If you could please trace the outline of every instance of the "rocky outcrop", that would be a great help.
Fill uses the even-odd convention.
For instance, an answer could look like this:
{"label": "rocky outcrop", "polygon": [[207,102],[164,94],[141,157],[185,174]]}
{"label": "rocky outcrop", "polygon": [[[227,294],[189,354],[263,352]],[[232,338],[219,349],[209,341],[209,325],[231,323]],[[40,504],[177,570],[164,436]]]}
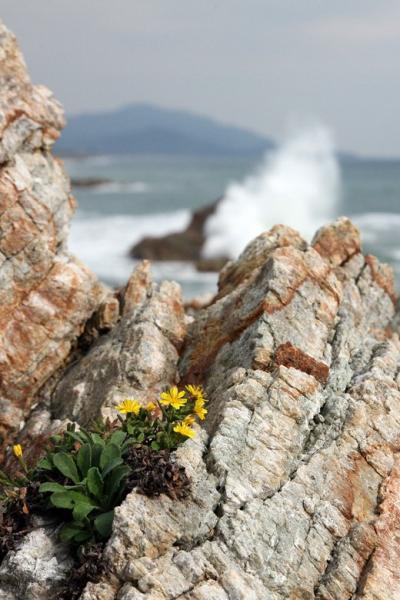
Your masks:
{"label": "rocky outcrop", "polygon": [[161,237],[146,237],[133,246],[130,252],[130,256],[135,259],[147,259],[157,261],[187,261],[194,262],[200,271],[219,271],[227,261],[227,257],[222,257],[211,259],[204,259],[202,256],[202,251],[205,241],[205,226],[208,219],[215,211],[219,201],[197,210],[193,214],[189,224],[185,230],[181,232],[169,234]]}
{"label": "rocky outcrop", "polygon": [[[60,126],[44,102],[35,113],[28,91],[36,88],[15,87],[35,125],[16,127],[16,138],[9,131],[0,177],[7,190],[3,195],[2,241],[7,255],[0,272],[6,284],[1,306],[0,364],[2,400],[12,424],[34,397],[35,405],[22,434],[33,439],[57,427],[60,418],[85,422],[100,412],[109,415],[115,402],[128,393],[143,399],[157,395],[165,385],[175,382],[203,383],[207,391],[209,412],[203,429],[176,452],[192,481],[189,497],[175,501],[164,495],[152,499],[133,491],[116,511],[112,535],[104,551],[105,570],[101,582],[87,584],[82,600],[230,600],[342,599],[398,600],[400,593],[397,565],[399,560],[400,428],[400,346],[393,279],[390,269],[375,258],[362,255],[358,230],[344,217],[318,231],[311,245],[292,229],[278,225],[252,241],[237,260],[227,263],[220,274],[218,294],[202,308],[192,306],[190,316],[184,313],[179,287],[173,283],[153,284],[147,262],[139,266],[122,292],[105,296],[93,276],[66,253],[65,244],[70,207],[67,184],[60,167],[48,152],[48,140]],[[69,558],[49,527],[40,527],[6,557],[0,569],[0,597],[10,599],[53,597],[70,569]],[[21,64],[12,36],[2,28],[4,55],[16,67]],[[45,96],[57,115],[57,105]],[[22,220],[10,217],[16,209]]]}
{"label": "rocky outcrop", "polygon": [[64,123],[62,108],[45,87],[31,85],[24,62],[13,35],[0,23],[0,430],[18,426],[26,413],[36,392],[68,355],[85,322],[99,303],[105,292],[92,273],[81,263],[69,255],[66,246],[69,222],[74,208],[74,201],[70,193],[69,181],[60,162],[51,155],[50,150]]}
{"label": "rocky outcrop", "polygon": [[255,598],[259,599],[314,598],[341,600],[345,598],[395,599],[399,592],[396,568],[398,557],[397,514],[400,437],[400,347],[398,336],[390,327],[395,313],[392,280],[386,267],[361,254],[359,234],[348,220],[342,219],[318,232],[311,246],[289,228],[277,227],[253,241],[239,259],[221,273],[219,294],[211,305],[199,312],[190,325],[180,363],[180,377],[204,382],[209,396],[208,441],[190,441],[178,452],[193,480],[191,499],[183,502],[150,499],[131,493],[117,512],[113,534],[105,553],[109,571],[102,585],[89,584],[83,598],[154,599]]}
{"label": "rocky outcrop", "polygon": [[145,262],[139,266],[130,279],[121,299],[121,319],[108,335],[101,336],[85,355],[67,370],[51,393],[52,414],[60,418],[71,418],[83,424],[97,416],[101,411],[105,416],[108,409],[115,407],[115,403],[131,396],[141,399],[157,396],[165,387],[175,382],[179,351],[183,343],[186,330],[185,319],[180,289],[178,285],[172,282],[165,282],[158,286],[152,282],[149,263]]}

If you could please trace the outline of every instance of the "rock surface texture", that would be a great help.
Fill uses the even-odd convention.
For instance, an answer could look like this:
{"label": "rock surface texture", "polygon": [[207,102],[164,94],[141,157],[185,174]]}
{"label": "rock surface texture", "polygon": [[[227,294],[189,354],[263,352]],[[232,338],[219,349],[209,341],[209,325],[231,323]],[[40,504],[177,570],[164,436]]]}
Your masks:
{"label": "rock surface texture", "polygon": [[189,327],[179,367],[182,380],[203,382],[209,396],[208,441],[190,441],[178,451],[193,481],[192,497],[184,502],[148,499],[132,492],[117,512],[113,535],[105,551],[108,568],[104,583],[88,585],[83,598],[154,599],[312,599],[341,600],[346,598],[395,599],[400,597],[397,563],[399,557],[398,528],[400,425],[400,343],[391,326],[395,312],[392,278],[388,268],[360,252],[359,234],[346,218],[320,230],[310,246],[289,228],[278,226],[254,240],[236,262],[228,264],[221,274],[219,292],[214,302],[197,314]]}
{"label": "rock surface texture", "polygon": [[0,429],[8,429],[18,425],[25,414],[36,392],[57,367],[63,363],[85,323],[105,293],[93,274],[82,264],[67,253],[66,243],[69,223],[74,207],[68,179],[59,160],[51,156],[50,149],[64,124],[63,109],[45,87],[31,85],[24,62],[13,35],[0,22]]}
{"label": "rock surface texture", "polygon": [[[65,253],[65,233],[70,211],[68,186],[57,162],[48,154],[47,145],[61,125],[60,110],[47,93],[37,91],[27,82],[7,93],[10,69],[25,74],[13,37],[3,28],[1,32],[4,81],[1,90],[3,112],[13,112],[9,106],[27,104],[23,117],[30,125],[7,124],[0,180],[3,187],[2,242],[7,248],[18,242],[20,234],[6,235],[8,229],[26,221],[7,217],[7,211],[17,210],[35,230],[35,253],[31,254],[29,233],[21,249],[9,250],[0,272],[7,285],[2,285],[0,361],[2,398],[8,414],[15,417],[40,387],[26,430],[33,437],[66,417],[83,422],[100,411],[106,414],[123,394],[156,395],[164,385],[179,381],[204,384],[209,399],[206,427],[176,451],[192,482],[190,496],[180,502],[163,495],[153,499],[132,491],[116,512],[112,535],[104,550],[105,569],[101,582],[86,585],[82,600],[357,600],[398,600],[400,596],[400,346],[391,269],[361,252],[359,233],[348,219],[342,218],[318,231],[311,245],[290,228],[277,225],[251,242],[237,261],[228,262],[220,274],[218,293],[208,306],[185,317],[179,289],[174,283],[152,284],[147,262],[137,269],[121,294],[104,298],[93,276]],[[0,570],[0,599],[52,598],[70,566],[64,550],[46,529],[39,529],[7,556]],[[63,364],[79,332],[83,332],[75,353]]]}

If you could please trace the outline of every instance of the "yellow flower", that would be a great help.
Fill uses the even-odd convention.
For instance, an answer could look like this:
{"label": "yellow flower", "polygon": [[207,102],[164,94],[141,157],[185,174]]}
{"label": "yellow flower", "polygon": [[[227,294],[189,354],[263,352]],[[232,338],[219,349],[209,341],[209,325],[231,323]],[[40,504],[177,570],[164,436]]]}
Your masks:
{"label": "yellow flower", "polygon": [[184,421],[179,423],[172,429],[183,436],[190,438],[193,438],[196,434],[194,430],[187,424]]}
{"label": "yellow flower", "polygon": [[205,395],[202,386],[191,385],[187,385],[186,388],[187,390],[191,395],[193,397],[196,399],[203,399],[205,402]]}
{"label": "yellow flower", "polygon": [[122,414],[134,413],[132,414],[137,415],[138,415],[141,407],[140,403],[138,401],[131,399],[126,399],[122,402],[116,407],[118,411]]}
{"label": "yellow flower", "polygon": [[188,415],[184,418],[183,423],[190,426],[191,425],[195,422],[195,419],[193,415]]}
{"label": "yellow flower", "polygon": [[185,396],[185,391],[179,391],[177,387],[173,385],[167,392],[161,393],[160,398],[161,398],[160,402],[164,405],[171,405],[174,409],[178,409],[185,405],[188,399]]}
{"label": "yellow flower", "polygon": [[197,398],[195,402],[194,409],[195,412],[198,417],[202,420],[204,420],[206,415],[208,411],[207,410],[204,406],[205,402],[203,398]]}
{"label": "yellow flower", "polygon": [[19,444],[15,444],[17,445],[13,445],[12,450],[14,454],[17,458],[21,458],[23,454],[23,450],[21,445]]}
{"label": "yellow flower", "polygon": [[146,410],[150,412],[154,411],[157,407],[157,405],[153,402],[149,402],[146,406]]}

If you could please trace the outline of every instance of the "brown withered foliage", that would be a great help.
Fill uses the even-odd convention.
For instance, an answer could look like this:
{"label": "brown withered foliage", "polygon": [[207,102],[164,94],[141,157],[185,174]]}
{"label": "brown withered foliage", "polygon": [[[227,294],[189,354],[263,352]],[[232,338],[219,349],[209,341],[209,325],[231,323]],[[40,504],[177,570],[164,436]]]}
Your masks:
{"label": "brown withered foliage", "polygon": [[104,547],[104,543],[98,543],[82,546],[76,558],[74,566],[69,576],[68,580],[62,587],[55,596],[55,600],[77,600],[81,595],[87,583],[96,583],[100,580],[104,570],[104,561],[102,557]]}
{"label": "brown withered foliage", "polygon": [[126,484],[129,491],[134,489],[148,496],[157,496],[164,493],[173,499],[183,499],[188,495],[190,488],[190,480],[185,471],[184,467],[178,464],[173,458],[169,450],[164,450],[156,451],[146,446],[139,445],[130,447],[127,462],[132,469],[132,473],[128,478]]}
{"label": "brown withered foliage", "polygon": [[39,483],[35,482],[31,482],[29,486],[20,488],[17,495],[13,499],[8,501],[5,505],[0,504],[0,563],[9,550],[14,550],[18,544],[28,532],[34,528],[32,524],[32,514],[40,514],[44,512],[43,499],[38,492]]}
{"label": "brown withered foliage", "polygon": [[30,515],[21,507],[25,505],[18,499],[7,504],[7,508],[5,510],[0,504],[0,563],[7,553],[9,551],[15,549],[17,545],[27,533],[31,530],[30,523]]}

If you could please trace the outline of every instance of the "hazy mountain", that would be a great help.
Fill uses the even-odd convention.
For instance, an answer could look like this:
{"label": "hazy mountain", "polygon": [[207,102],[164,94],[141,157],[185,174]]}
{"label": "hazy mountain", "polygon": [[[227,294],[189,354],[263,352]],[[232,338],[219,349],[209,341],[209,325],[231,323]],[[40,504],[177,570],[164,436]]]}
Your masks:
{"label": "hazy mountain", "polygon": [[240,128],[221,124],[210,118],[196,115],[187,111],[165,109],[145,104],[133,104],[114,111],[83,114],[69,117],[64,131],[56,146],[59,153],[64,154],[122,154],[135,153],[158,154],[225,155],[257,155],[275,146],[272,140]]}

